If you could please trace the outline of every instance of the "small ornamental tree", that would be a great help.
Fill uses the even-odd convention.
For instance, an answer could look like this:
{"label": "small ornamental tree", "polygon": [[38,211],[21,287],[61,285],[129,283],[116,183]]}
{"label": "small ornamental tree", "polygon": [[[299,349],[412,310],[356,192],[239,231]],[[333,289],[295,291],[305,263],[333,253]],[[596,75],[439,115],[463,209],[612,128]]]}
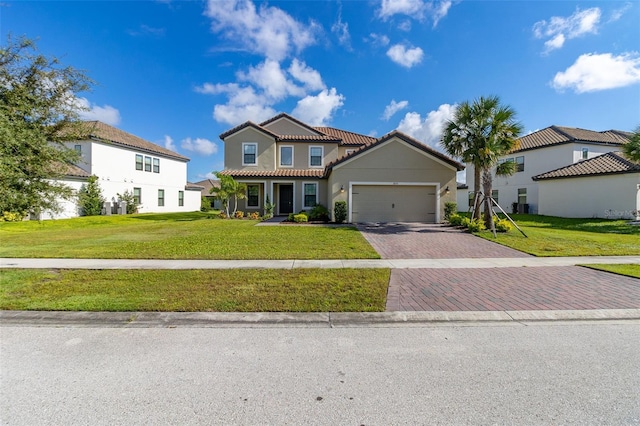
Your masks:
{"label": "small ornamental tree", "polygon": [[87,184],[83,185],[80,190],[78,196],[78,203],[82,210],[82,216],[95,216],[101,214],[103,204],[105,200],[98,182],[98,176],[93,175],[88,178]]}
{"label": "small ornamental tree", "polygon": [[117,193],[118,201],[126,202],[126,210],[127,208],[126,214],[132,214],[137,213],[138,211],[139,204],[135,202],[135,198],[134,193],[126,189],[123,194]]}
{"label": "small ornamental tree", "polygon": [[625,157],[631,162],[640,163],[640,125],[631,137],[630,141],[626,143],[622,146],[622,150]]}
{"label": "small ornamental tree", "polygon": [[347,217],[347,205],[346,201],[336,201],[335,203],[334,210],[335,222],[337,223],[341,223],[345,221]]}

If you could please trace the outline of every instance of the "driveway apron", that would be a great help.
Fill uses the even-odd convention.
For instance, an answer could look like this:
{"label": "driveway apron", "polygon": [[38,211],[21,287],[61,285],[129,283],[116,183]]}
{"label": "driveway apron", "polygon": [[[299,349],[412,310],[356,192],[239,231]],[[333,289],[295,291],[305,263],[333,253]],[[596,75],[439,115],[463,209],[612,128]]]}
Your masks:
{"label": "driveway apron", "polygon": [[[640,280],[577,266],[529,267],[445,269],[392,269],[386,307],[386,311],[478,311],[545,310],[634,309],[640,308]],[[362,234],[384,259],[401,259],[507,258],[530,257],[526,254],[480,238],[459,230],[441,225],[395,223],[391,224],[359,225]]]}

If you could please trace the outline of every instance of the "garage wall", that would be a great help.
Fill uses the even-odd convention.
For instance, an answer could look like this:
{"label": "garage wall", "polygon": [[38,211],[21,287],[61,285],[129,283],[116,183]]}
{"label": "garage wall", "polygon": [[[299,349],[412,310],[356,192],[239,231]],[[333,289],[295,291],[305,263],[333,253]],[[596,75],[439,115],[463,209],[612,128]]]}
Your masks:
{"label": "garage wall", "polygon": [[[435,192],[436,208],[436,221],[441,221],[444,214],[444,204],[449,201],[456,202],[456,168],[397,138],[393,138],[333,168],[328,180],[327,204],[332,212],[335,201],[344,200],[349,204],[350,186],[365,183],[369,185],[383,183],[397,186],[401,189],[408,184],[429,184]],[[449,187],[449,194],[444,190]],[[341,186],[345,192],[340,192]],[[348,205],[349,212],[352,206]]]}

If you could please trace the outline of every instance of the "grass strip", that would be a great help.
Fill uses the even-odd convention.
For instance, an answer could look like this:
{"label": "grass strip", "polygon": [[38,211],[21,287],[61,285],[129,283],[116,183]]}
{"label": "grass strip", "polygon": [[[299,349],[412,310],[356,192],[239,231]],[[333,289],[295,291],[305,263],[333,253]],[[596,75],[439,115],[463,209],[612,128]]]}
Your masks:
{"label": "grass strip", "polygon": [[599,270],[636,278],[640,278],[640,264],[587,264],[585,265],[579,265],[582,266],[587,267],[592,269]]}
{"label": "grass strip", "polygon": [[390,269],[303,269],[281,270],[259,269],[209,270],[40,270],[6,269],[0,271],[0,309],[7,310],[98,311],[162,311],[193,312],[204,311],[227,312],[376,312],[385,310],[386,296],[390,273]]}

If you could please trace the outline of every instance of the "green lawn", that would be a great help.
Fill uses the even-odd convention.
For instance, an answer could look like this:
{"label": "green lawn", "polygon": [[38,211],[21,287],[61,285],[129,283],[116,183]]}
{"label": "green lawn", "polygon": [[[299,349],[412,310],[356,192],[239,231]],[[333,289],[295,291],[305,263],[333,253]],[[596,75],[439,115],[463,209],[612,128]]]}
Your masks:
{"label": "green lawn", "polygon": [[336,259],[379,258],[379,256],[354,227],[325,227],[304,225],[294,226],[254,226],[259,222],[250,220],[223,220],[215,218],[214,214],[195,212],[175,214],[144,214],[125,216],[101,216],[37,222],[0,223],[0,257],[71,258],[208,259]]}
{"label": "green lawn", "polygon": [[386,269],[322,269],[264,270],[50,270],[9,270],[0,270],[0,309],[9,310],[117,311],[209,311],[232,312],[341,312],[384,311],[390,270]]}
{"label": "green lawn", "polygon": [[632,226],[625,220],[589,219],[569,219],[546,216],[513,214],[512,217],[529,238],[525,238],[515,227],[508,233],[498,234],[496,239],[490,231],[483,231],[475,235],[536,256],[549,257],[553,256],[634,255],[640,255],[640,226]]}
{"label": "green lawn", "polygon": [[581,265],[593,269],[605,271],[636,278],[640,278],[640,264],[625,264],[621,265],[617,264],[609,264],[605,265],[601,264],[590,264],[586,265]]}

